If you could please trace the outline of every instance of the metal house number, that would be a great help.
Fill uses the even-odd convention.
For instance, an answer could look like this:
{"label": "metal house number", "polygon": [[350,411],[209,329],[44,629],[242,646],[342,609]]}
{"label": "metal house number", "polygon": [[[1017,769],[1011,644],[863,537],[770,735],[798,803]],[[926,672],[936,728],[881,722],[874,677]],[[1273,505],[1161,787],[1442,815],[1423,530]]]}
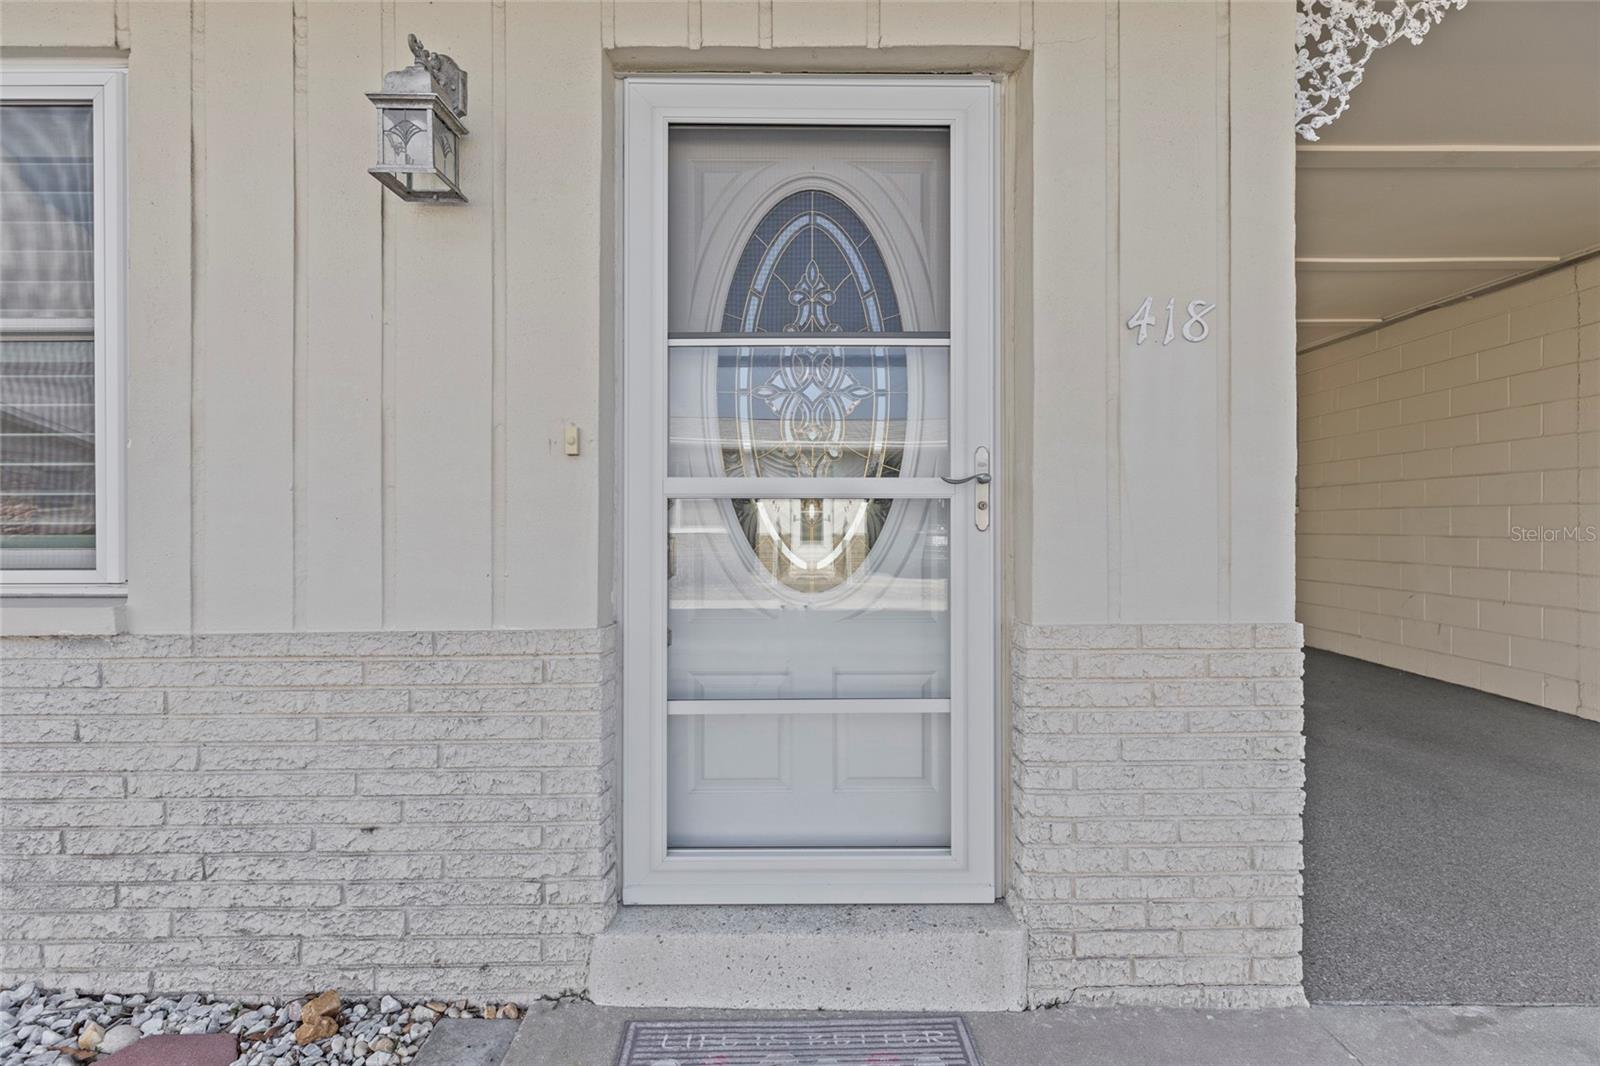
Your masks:
{"label": "metal house number", "polygon": [[[1172,297],[1167,301],[1165,309],[1165,325],[1162,346],[1172,344],[1178,332],[1189,343],[1199,343],[1207,339],[1210,329],[1206,316],[1216,309],[1217,304],[1201,299],[1191,300],[1186,307],[1187,319],[1180,329],[1176,329],[1175,316],[1176,298]],[[1126,323],[1127,328],[1137,332],[1136,346],[1144,344],[1151,328],[1157,326],[1157,320],[1153,314],[1153,297],[1147,296]]]}

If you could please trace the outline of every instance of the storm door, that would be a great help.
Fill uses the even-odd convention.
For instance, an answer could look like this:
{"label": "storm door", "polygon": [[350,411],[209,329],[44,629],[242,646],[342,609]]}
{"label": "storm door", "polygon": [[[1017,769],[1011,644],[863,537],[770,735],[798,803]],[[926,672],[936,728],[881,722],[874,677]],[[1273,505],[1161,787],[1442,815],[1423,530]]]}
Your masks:
{"label": "storm door", "polygon": [[625,898],[631,902],[993,899],[993,369],[990,84],[969,80],[641,79],[628,82],[625,177],[624,530],[624,695]]}

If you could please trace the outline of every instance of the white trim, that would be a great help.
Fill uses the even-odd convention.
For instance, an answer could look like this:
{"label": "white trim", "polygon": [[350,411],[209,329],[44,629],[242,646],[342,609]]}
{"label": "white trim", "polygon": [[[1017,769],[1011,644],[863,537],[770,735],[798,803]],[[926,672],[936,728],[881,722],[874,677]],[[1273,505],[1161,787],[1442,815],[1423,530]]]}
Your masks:
{"label": "white trim", "polygon": [[[838,712],[838,702],[830,699],[799,699],[667,700],[667,715],[688,715],[830,714]],[[951,701],[947,699],[919,698],[883,698],[871,700],[872,712],[881,714],[950,714]]]}
{"label": "white trim", "polygon": [[895,499],[908,498],[935,499],[950,498],[957,489],[938,478],[898,478],[840,477],[798,479],[779,477],[666,477],[663,482],[665,497],[669,499],[786,499],[800,497],[826,499]]}
{"label": "white trim", "polygon": [[71,599],[124,600],[127,596],[127,584],[106,584],[63,582],[54,584],[0,583],[0,600],[7,602],[26,599]]}
{"label": "white trim", "polygon": [[[917,348],[949,348],[950,340],[946,334],[887,333],[858,335],[828,334],[826,339],[830,347],[843,346]],[[733,347],[758,349],[791,347],[781,341],[774,341],[770,335],[697,335],[673,334],[666,342],[668,348],[710,348]]]}
{"label": "white trim", "polygon": [[1404,144],[1384,145],[1368,144],[1334,145],[1318,143],[1296,145],[1297,166],[1308,169],[1583,169],[1600,167],[1600,144],[1535,145],[1519,144]]}
{"label": "white trim", "polygon": [[1332,271],[1343,270],[1411,270],[1430,267],[1444,270],[1471,269],[1479,267],[1524,266],[1537,266],[1561,261],[1560,256],[1463,256],[1441,257],[1296,257],[1295,265]]}
{"label": "white trim", "polygon": [[[992,902],[998,895],[996,729],[998,522],[980,534],[962,504],[971,501],[972,486],[952,487],[934,479],[832,479],[806,485],[806,495],[951,498],[952,572],[971,579],[952,581],[952,641],[961,654],[951,661],[951,846],[947,849],[668,849],[666,845],[666,654],[656,629],[666,618],[665,568],[661,564],[668,497],[741,497],[757,492],[793,495],[798,486],[790,479],[667,478],[665,439],[667,315],[667,131],[670,123],[933,126],[951,130],[951,328],[947,342],[951,348],[951,462],[965,475],[976,447],[987,446],[1002,471],[994,425],[997,381],[998,99],[995,81],[982,77],[640,76],[623,81],[621,224],[622,244],[621,389],[622,641],[622,890],[624,903]],[[681,336],[681,347],[705,342]]]}
{"label": "white trim", "polygon": [[[94,190],[95,311],[92,323],[95,347],[96,459],[96,567],[92,570],[34,570],[0,571],[0,592],[6,595],[116,595],[125,581],[126,321],[127,240],[126,139],[126,69],[109,67],[102,61],[82,66],[55,59],[41,66],[14,66],[9,60],[0,75],[0,97],[6,101],[87,102],[93,106]],[[58,331],[84,330],[85,323],[74,320],[57,325]],[[40,323],[30,323],[18,332],[40,333]]]}

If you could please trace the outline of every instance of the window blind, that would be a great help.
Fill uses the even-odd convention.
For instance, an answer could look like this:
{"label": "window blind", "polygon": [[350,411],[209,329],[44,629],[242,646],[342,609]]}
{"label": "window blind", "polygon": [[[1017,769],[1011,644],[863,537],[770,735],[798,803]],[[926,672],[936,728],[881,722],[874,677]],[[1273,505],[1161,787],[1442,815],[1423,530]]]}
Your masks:
{"label": "window blind", "polygon": [[93,115],[91,105],[0,104],[0,565],[9,570],[90,570],[96,566],[94,203]]}

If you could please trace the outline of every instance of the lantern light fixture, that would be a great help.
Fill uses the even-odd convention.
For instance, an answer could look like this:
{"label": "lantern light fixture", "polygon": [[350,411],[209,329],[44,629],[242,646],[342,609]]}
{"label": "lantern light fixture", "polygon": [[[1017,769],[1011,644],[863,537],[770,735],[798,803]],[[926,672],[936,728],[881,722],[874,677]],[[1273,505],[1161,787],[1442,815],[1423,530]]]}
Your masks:
{"label": "lantern light fixture", "polygon": [[427,51],[413,33],[407,40],[416,61],[410,66],[384,75],[382,92],[366,94],[376,108],[378,125],[377,164],[368,171],[406,202],[465,203],[467,198],[461,193],[459,139],[468,133],[462,119],[467,109],[467,74],[448,56]]}

